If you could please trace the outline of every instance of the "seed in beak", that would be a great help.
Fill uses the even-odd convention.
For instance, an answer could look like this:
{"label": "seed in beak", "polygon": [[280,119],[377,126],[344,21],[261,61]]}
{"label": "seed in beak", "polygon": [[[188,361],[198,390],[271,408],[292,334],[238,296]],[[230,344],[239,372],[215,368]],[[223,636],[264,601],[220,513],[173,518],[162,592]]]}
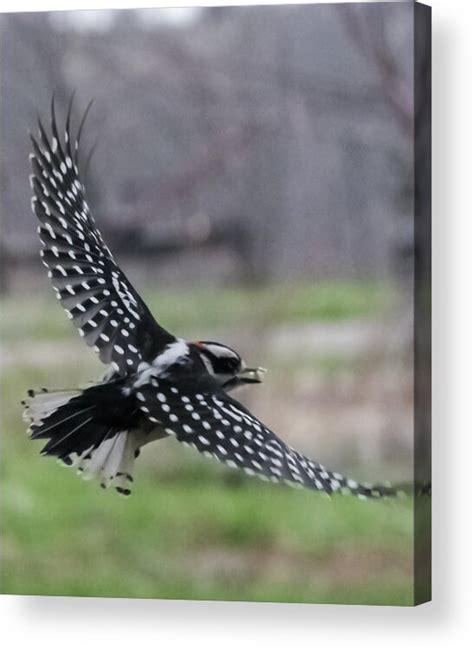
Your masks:
{"label": "seed in beak", "polygon": [[245,368],[239,373],[239,377],[242,381],[252,383],[252,382],[259,383],[263,382],[263,376],[267,369],[260,367],[256,368]]}

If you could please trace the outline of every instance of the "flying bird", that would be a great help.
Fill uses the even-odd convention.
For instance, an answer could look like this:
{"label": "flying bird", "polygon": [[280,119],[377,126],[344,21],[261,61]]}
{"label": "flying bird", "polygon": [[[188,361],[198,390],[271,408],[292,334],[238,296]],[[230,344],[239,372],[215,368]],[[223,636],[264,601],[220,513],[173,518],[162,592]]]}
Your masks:
{"label": "flying bird", "polygon": [[69,104],[64,130],[59,133],[53,96],[50,129],[45,129],[39,118],[39,136],[31,135],[32,209],[39,222],[38,233],[42,246],[40,253],[57,298],[88,346],[93,348],[108,369],[101,381],[83,389],[29,391],[23,404],[32,439],[47,439],[41,454],[56,457],[67,466],[75,466],[84,478],[99,478],[102,487],[113,486],[121,494],[130,495],[133,478],[133,464],[143,445],[170,436],[207,456],[266,480],[304,487],[330,494],[340,492],[365,498],[396,495],[396,490],[388,486],[366,486],[329,470],[290,447],[230,394],[238,386],[262,382],[263,368],[248,367],[238,353],[224,344],[205,340],[190,342],[172,334],[159,324],[117,263],[102,237],[89,207],[79,169],[80,143],[88,107],[76,132],[71,128],[72,98]]}

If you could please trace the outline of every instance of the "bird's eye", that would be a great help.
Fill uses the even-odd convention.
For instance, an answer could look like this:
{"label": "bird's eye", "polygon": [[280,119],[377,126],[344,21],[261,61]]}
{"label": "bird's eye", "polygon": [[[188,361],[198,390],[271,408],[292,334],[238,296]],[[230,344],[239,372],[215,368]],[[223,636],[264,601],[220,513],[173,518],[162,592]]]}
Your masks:
{"label": "bird's eye", "polygon": [[228,360],[228,365],[230,369],[234,372],[240,371],[241,361],[239,358],[235,357],[230,357]]}

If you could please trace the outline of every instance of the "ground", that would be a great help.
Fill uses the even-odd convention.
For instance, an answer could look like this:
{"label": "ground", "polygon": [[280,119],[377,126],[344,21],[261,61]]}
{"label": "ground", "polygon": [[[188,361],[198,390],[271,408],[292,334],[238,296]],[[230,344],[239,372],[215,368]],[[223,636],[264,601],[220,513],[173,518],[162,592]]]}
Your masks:
{"label": "ground", "polygon": [[[98,377],[103,368],[81,342],[49,293],[30,299],[5,300],[3,323],[4,363],[2,467],[3,553],[2,592],[30,594],[384,604],[410,605],[413,601],[413,509],[411,499],[375,502],[325,495],[266,484],[221,466],[168,439],[145,448],[136,466],[134,492],[128,500],[77,478],[72,471],[61,468],[52,459],[39,457],[40,443],[27,439],[19,402],[29,386],[72,387]],[[270,368],[266,384],[259,393],[245,391],[239,396],[288,441],[338,470],[342,469],[358,479],[407,478],[411,465],[411,377],[400,336],[387,337],[387,294],[387,289],[361,283],[335,283],[315,287],[305,284],[286,292],[281,288],[202,292],[195,290],[174,295],[150,292],[147,298],[154,311],[171,330],[190,337],[210,337],[232,343]]]}

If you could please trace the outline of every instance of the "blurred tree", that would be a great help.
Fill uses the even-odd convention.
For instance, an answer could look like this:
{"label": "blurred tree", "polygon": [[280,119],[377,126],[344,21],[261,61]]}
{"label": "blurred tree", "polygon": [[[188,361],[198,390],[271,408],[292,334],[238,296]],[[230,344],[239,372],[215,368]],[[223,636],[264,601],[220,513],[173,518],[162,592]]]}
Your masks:
{"label": "blurred tree", "polygon": [[4,244],[11,257],[25,260],[37,253],[29,206],[27,129],[33,125],[36,109],[45,114],[54,87],[61,107],[74,87],[78,92],[78,110],[93,96],[96,100],[85,136],[89,145],[101,133],[88,182],[89,198],[112,243],[126,240],[122,233],[134,230],[137,256],[142,242],[157,240],[156,252],[162,252],[158,239],[174,237],[173,250],[182,241],[187,250],[208,240],[210,250],[228,250],[230,275],[257,281],[269,278],[324,275],[381,277],[391,272],[394,222],[400,219],[400,192],[410,192],[412,171],[410,129],[412,114],[410,41],[414,25],[404,4],[384,4],[334,8],[323,5],[208,9],[179,24],[163,20],[163,12],[138,10],[90,13],[29,14],[3,16],[0,23],[3,37],[3,124],[2,209],[4,216]]}

